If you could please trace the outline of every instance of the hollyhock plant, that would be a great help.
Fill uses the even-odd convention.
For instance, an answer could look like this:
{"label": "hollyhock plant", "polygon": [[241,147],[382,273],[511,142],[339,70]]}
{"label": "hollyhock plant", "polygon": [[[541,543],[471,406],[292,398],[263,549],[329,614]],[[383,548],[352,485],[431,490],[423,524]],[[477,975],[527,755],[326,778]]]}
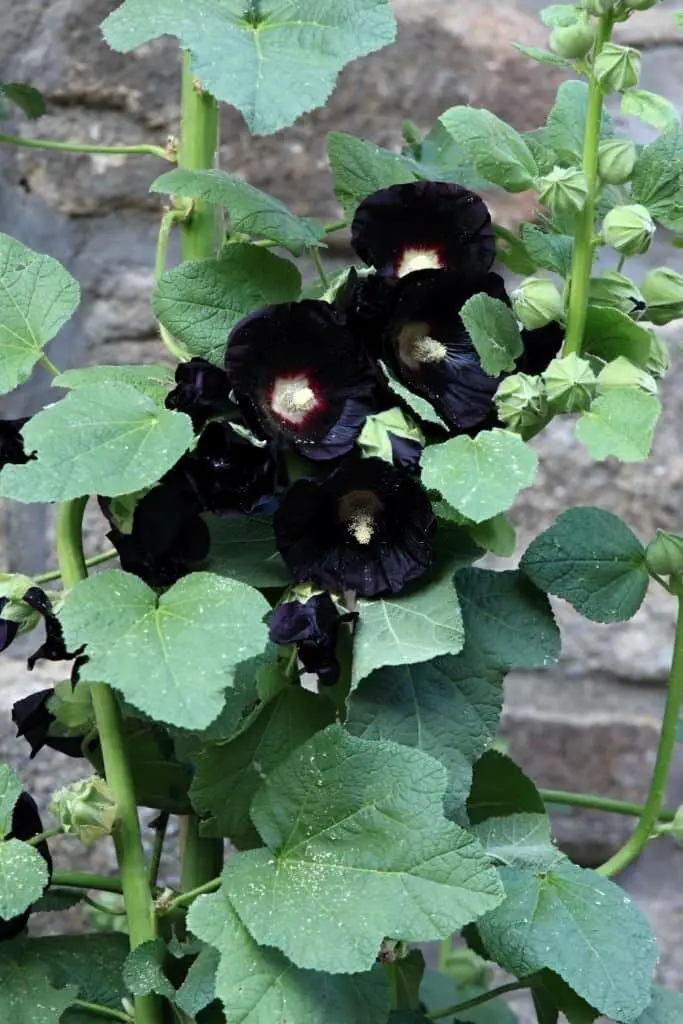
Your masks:
{"label": "hollyhock plant", "polygon": [[55,693],[52,687],[32,694],[15,702],[12,709],[12,720],[17,727],[17,736],[26,738],[31,750],[30,758],[33,759],[43,747],[49,747],[72,758],[79,758],[83,756],[82,749],[83,736],[63,736],[51,733],[51,728],[57,720],[49,709],[49,702]]}
{"label": "hollyhock plant", "polygon": [[230,385],[223,369],[199,357],[194,357],[187,362],[178,364],[175,371],[176,386],[166,397],[165,404],[167,408],[185,413],[191,418],[194,430],[198,432],[213,418],[225,415],[236,408],[230,399]]}
{"label": "hollyhock plant", "polygon": [[25,453],[21,428],[28,422],[28,418],[0,420],[0,470],[7,464],[22,465],[30,461],[31,457]]}
{"label": "hollyhock plant", "polygon": [[407,584],[424,573],[432,561],[432,542],[436,521],[426,491],[416,479],[379,458],[351,459],[322,480],[302,479],[293,484],[286,493],[275,515],[274,522],[277,547],[295,579],[337,591],[353,590],[365,598],[400,592]]}
{"label": "hollyhock plant", "polygon": [[[32,796],[24,790],[20,795],[13,810],[11,824],[11,831],[4,839],[28,840],[43,833],[43,826],[37,806]],[[30,907],[22,913],[8,920],[0,919],[0,942],[12,940],[22,933],[32,912]],[[52,858],[46,841],[41,841],[35,847],[47,865],[49,881],[52,877]]]}
{"label": "hollyhock plant", "polygon": [[28,667],[31,671],[39,660],[60,661],[74,659],[79,652],[70,653],[67,649],[65,644],[61,625],[53,611],[51,602],[47,594],[40,588],[35,586],[28,589],[23,596],[22,601],[43,617],[45,628],[45,640],[39,647],[27,660]]}
{"label": "hollyhock plant", "polygon": [[355,617],[353,613],[342,613],[327,592],[314,594],[304,601],[292,600],[278,606],[273,613],[269,626],[269,637],[272,642],[282,645],[296,644],[298,656],[305,671],[317,675],[322,685],[333,685],[339,680],[340,668],[336,653],[337,642],[340,628],[344,621],[352,621]]}
{"label": "hollyhock plant", "polygon": [[366,353],[330,303],[315,300],[269,306],[242,319],[229,335],[226,356],[226,369],[236,397],[248,417],[255,420],[263,431],[313,460],[337,459],[351,450],[368,414],[376,409],[378,381],[376,370]]}

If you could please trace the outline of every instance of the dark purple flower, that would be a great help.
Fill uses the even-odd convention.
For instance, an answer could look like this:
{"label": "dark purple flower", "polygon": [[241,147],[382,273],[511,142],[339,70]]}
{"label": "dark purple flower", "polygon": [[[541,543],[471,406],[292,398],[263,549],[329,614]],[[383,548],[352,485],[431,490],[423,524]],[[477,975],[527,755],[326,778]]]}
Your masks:
{"label": "dark purple flower", "polygon": [[399,294],[392,318],[385,331],[383,354],[386,364],[401,383],[429,401],[443,420],[455,431],[466,432],[484,428],[495,415],[493,397],[502,378],[489,376],[483,369],[478,355],[460,317],[460,309],[474,293],[483,292],[509,303],[502,278],[492,273],[474,289],[461,287],[458,275],[447,271],[424,271],[413,275],[401,282]]}
{"label": "dark purple flower", "polygon": [[19,628],[19,624],[2,618],[2,610],[8,602],[8,598],[3,598],[0,598],[0,652],[6,650],[16,637]]}
{"label": "dark purple flower", "polygon": [[[36,803],[29,793],[24,791],[20,795],[13,812],[12,818],[11,831],[5,838],[26,841],[43,832],[43,827]],[[10,940],[22,933],[29,919],[31,911],[30,907],[21,914],[7,921],[0,919],[0,942]],[[52,860],[47,843],[43,841],[35,846],[47,865],[49,881],[52,877]]]}
{"label": "dark purple flower", "polygon": [[336,297],[335,303],[344,318],[348,328],[373,356],[380,357],[383,336],[391,317],[398,293],[398,279],[373,273],[361,277],[354,268],[352,268],[343,287]]}
{"label": "dark purple flower", "polygon": [[72,660],[79,652],[68,652],[65,645],[61,625],[52,610],[52,606],[49,598],[41,588],[35,586],[28,589],[22,597],[22,601],[43,617],[45,629],[45,640],[40,646],[27,660],[27,666],[31,671],[39,660],[59,661],[66,660]]}
{"label": "dark purple flower", "polygon": [[311,582],[326,589],[337,591],[354,590],[365,597],[398,592],[408,583],[423,574],[432,560],[432,538],[437,524],[426,492],[415,478],[378,458],[351,460],[334,471],[324,480],[300,479],[286,493],[274,518],[277,547],[297,582]]}
{"label": "dark purple flower", "polygon": [[49,688],[30,695],[14,703],[12,711],[12,719],[17,727],[17,736],[26,738],[31,750],[31,760],[45,745],[70,757],[77,758],[84,756],[81,749],[84,736],[63,736],[51,734],[50,729],[56,719],[47,706],[54,693],[53,689]]}
{"label": "dark purple flower", "polygon": [[330,304],[316,299],[268,307],[243,319],[230,333],[226,355],[226,368],[235,396],[247,415],[255,418],[263,431],[291,445],[309,459],[328,459],[340,457],[351,450],[368,414],[374,411],[377,376],[373,365],[359,343]]}
{"label": "dark purple flower", "polygon": [[9,464],[22,465],[28,462],[33,457],[25,453],[23,438],[21,434],[21,428],[28,422],[28,418],[0,420],[0,469]]}
{"label": "dark purple flower", "polygon": [[322,685],[333,685],[338,681],[340,668],[336,652],[339,630],[342,623],[356,618],[352,613],[341,613],[328,593],[318,593],[303,602],[296,600],[289,601],[277,607],[272,616],[269,628],[270,640],[276,644],[287,645],[296,644],[298,655],[305,671],[317,675]]}
{"label": "dark purple flower", "polygon": [[530,375],[537,375],[545,371],[552,360],[559,355],[564,339],[564,328],[558,322],[552,322],[545,326],[532,330],[521,330],[524,349],[522,354],[516,361],[516,371]]}
{"label": "dark purple flower", "polygon": [[351,240],[353,248],[365,263],[376,268],[380,274],[402,277],[416,271],[449,269],[454,271],[462,284],[475,282],[487,275],[495,260],[496,244],[490,214],[484,202],[479,196],[456,184],[420,181],[407,184],[398,184],[376,192],[361,202],[352,221]]}
{"label": "dark purple flower", "polygon": [[233,410],[234,406],[230,399],[230,386],[224,370],[199,357],[194,357],[188,362],[178,364],[175,371],[176,386],[168,395],[165,402],[166,408],[186,413],[191,419],[195,432],[199,432],[211,418],[222,416]]}

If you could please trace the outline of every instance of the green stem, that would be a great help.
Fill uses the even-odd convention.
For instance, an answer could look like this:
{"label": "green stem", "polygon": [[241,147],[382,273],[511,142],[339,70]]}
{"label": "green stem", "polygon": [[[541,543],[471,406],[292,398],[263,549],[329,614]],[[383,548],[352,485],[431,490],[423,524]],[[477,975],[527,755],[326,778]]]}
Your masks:
{"label": "green stem", "polygon": [[426,1014],[426,1020],[438,1020],[445,1017],[453,1016],[495,999],[505,994],[526,989],[530,986],[530,980],[522,980],[504,984],[463,1002]]}
{"label": "green stem", "polygon": [[99,902],[84,894],[83,900],[85,903],[93,908],[97,911],[112,916],[125,916],[126,912],[125,909],[114,909],[105,905],[105,904]]}
{"label": "green stem", "polygon": [[161,812],[157,820],[155,831],[155,836],[148,871],[148,876],[151,888],[155,890],[157,883],[161,859],[168,825],[170,816],[169,812]]}
{"label": "green stem", "polygon": [[134,1024],[130,1016],[124,1012],[109,1007],[76,999],[70,1004],[70,1008],[79,1009],[107,1019],[119,1021],[125,1024]]}
{"label": "green stem", "polygon": [[201,895],[214,892],[220,888],[221,882],[221,877],[216,877],[193,889],[180,894],[164,905],[164,912],[167,913],[176,908],[185,906],[191,903]]}
{"label": "green stem", "polygon": [[[156,250],[154,272],[155,282],[159,281],[166,268],[169,239],[174,224],[185,220],[189,214],[185,211],[173,209],[165,212],[161,219]],[[162,342],[166,348],[175,359],[183,362],[189,359],[187,351],[175,340],[171,334],[162,324],[158,323],[159,331]]]}
{"label": "green stem", "polygon": [[54,871],[51,884],[55,887],[77,888],[85,890],[94,890],[110,892],[121,894],[123,890],[120,877],[112,878],[105,876],[76,872],[64,871]]}
{"label": "green stem", "polygon": [[[114,549],[110,549],[86,560],[85,565],[89,568],[111,560],[118,557],[118,552]],[[32,577],[34,584],[40,584],[54,581],[61,578],[61,570],[55,570]]]}
{"label": "green stem", "polygon": [[[218,144],[218,109],[216,101],[209,93],[204,92],[192,76],[190,68],[190,55],[187,50],[183,55],[181,98],[181,126],[178,159],[179,167],[194,170],[213,169]],[[213,205],[203,201],[197,201],[181,227],[181,247],[183,260],[208,258],[214,255],[217,241],[216,220],[216,210]]]}
{"label": "green stem", "polygon": [[0,144],[7,144],[19,147],[85,154],[126,155],[152,155],[173,163],[171,155],[162,147],[148,144],[115,146],[69,142],[59,142],[51,140],[28,138],[0,134]]}
{"label": "green stem", "polygon": [[[121,711],[116,697],[111,689],[103,683],[90,683],[90,689],[103,756],[106,780],[115,795],[118,811],[118,818],[113,835],[121,877],[132,948],[156,937],[156,921],[152,897],[148,883],[132,775],[123,729]],[[64,586],[68,590],[87,576],[82,540],[83,518],[87,496],[60,504],[57,515],[57,554]],[[135,998],[136,1024],[159,1024],[161,1007],[158,997],[152,995]]]}
{"label": "green stem", "polygon": [[318,248],[314,246],[309,249],[310,257],[317,271],[320,281],[326,290],[329,286],[329,279],[324,268]]}
{"label": "green stem", "polygon": [[[603,100],[603,93],[595,76],[591,75],[589,90],[582,166],[586,177],[588,193],[583,210],[577,215],[571,271],[567,326],[562,355],[580,354],[586,322],[590,282],[594,253],[593,245],[595,214],[595,203],[599,187],[598,170],[598,156]],[[610,38],[613,25],[613,15],[609,13],[600,18],[594,52],[596,58]]]}
{"label": "green stem", "polygon": [[683,700],[683,597],[679,597],[673,654],[667,695],[656,758],[648,795],[638,822],[632,834],[621,849],[597,870],[601,874],[610,877],[622,871],[635,860],[651,838],[658,822],[667,785],[672,757],[676,742],[677,726]]}
{"label": "green stem", "polygon": [[60,371],[43,352],[37,361],[53,376],[59,376],[61,371]]}
{"label": "green stem", "polygon": [[199,833],[199,819],[192,814],[182,820],[182,852],[181,887],[184,895],[208,884],[213,884],[222,871],[223,863],[223,844],[221,840],[203,838]]}
{"label": "green stem", "polygon": [[324,234],[330,234],[336,232],[343,229],[347,227],[347,223],[346,219],[341,219],[331,223],[324,226]]}
{"label": "green stem", "polygon": [[[566,791],[544,789],[540,789],[539,792],[544,802],[568,806],[573,806],[628,816],[640,817],[644,810],[644,805],[622,801],[591,794],[584,794]],[[668,809],[662,809],[658,815],[658,820],[665,822],[674,821],[675,812]]]}
{"label": "green stem", "polygon": [[60,826],[44,831],[26,841],[26,845],[35,846],[42,842],[60,835],[64,834],[64,829]]}

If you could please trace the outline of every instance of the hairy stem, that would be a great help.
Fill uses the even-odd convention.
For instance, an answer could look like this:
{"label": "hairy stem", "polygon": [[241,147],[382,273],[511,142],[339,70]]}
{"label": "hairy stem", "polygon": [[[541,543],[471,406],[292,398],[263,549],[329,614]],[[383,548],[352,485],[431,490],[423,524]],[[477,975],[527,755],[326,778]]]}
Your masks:
{"label": "hairy stem", "polygon": [[51,361],[43,352],[38,360],[39,364],[45,368],[52,376],[58,376],[61,372]]}
{"label": "hairy stem", "polygon": [[52,140],[29,138],[0,134],[0,144],[7,144],[19,147],[85,154],[124,155],[152,155],[173,163],[172,156],[162,147],[149,144],[112,146],[74,142],[60,142]]}
{"label": "hairy stem", "polygon": [[426,1020],[438,1020],[445,1017],[451,1017],[465,1011],[493,1000],[505,994],[526,989],[531,985],[530,979],[522,980],[501,985],[463,1002],[426,1014]]}
{"label": "hairy stem", "polygon": [[[208,93],[203,91],[192,75],[190,69],[190,54],[186,51],[183,55],[183,63],[181,97],[181,126],[178,159],[179,167],[191,170],[201,170],[213,168],[218,146],[218,109],[216,100]],[[216,210],[213,205],[203,201],[196,201],[190,214],[181,226],[181,246],[183,260],[201,259],[213,256],[217,244]]]}
{"label": "hairy stem", "polygon": [[124,1012],[109,1007],[76,999],[70,1004],[70,1008],[79,1009],[90,1014],[111,1020],[121,1021],[125,1024],[133,1024],[130,1016]]}
{"label": "hairy stem", "polygon": [[661,729],[659,743],[648,795],[638,822],[632,834],[621,849],[605,862],[598,870],[600,874],[609,877],[616,875],[630,865],[638,856],[650,839],[660,818],[660,813],[667,786],[672,757],[676,742],[677,726],[683,700],[683,596],[679,596],[675,638],[667,696]]}
{"label": "hairy stem", "polygon": [[318,248],[314,246],[309,249],[310,257],[315,267],[322,285],[325,290],[329,287],[329,279],[325,270]]}
{"label": "hairy stem", "polygon": [[110,892],[121,894],[123,890],[120,877],[110,877],[77,872],[63,871],[54,871],[52,879],[53,887],[77,888],[85,890],[94,890]]}
{"label": "hairy stem", "polygon": [[25,841],[28,846],[36,846],[40,843],[47,840],[63,834],[65,830],[60,826],[46,830]]}
{"label": "hairy stem", "polygon": [[[115,549],[111,549],[85,560],[86,567],[93,567],[111,560],[118,557],[118,553]],[[61,578],[61,570],[53,570],[33,577],[33,583],[40,584],[50,582]]]}
{"label": "hairy stem", "polygon": [[[544,802],[553,804],[578,807],[629,816],[640,817],[644,810],[644,805],[622,801],[593,794],[585,794],[558,790],[540,789],[539,792]],[[664,822],[674,821],[675,812],[668,809],[661,809],[658,815],[658,820]]]}
{"label": "hairy stem", "polygon": [[192,903],[199,896],[217,891],[220,887],[221,883],[221,877],[216,877],[191,890],[185,891],[167,902],[164,907],[165,914],[178,907],[183,907]]}
{"label": "hairy stem", "polygon": [[[131,949],[156,937],[156,922],[152,898],[147,878],[131,769],[123,731],[121,711],[116,697],[111,689],[103,683],[91,683],[90,689],[103,756],[106,780],[115,795],[118,811],[118,818],[113,835],[119,867],[130,933]],[[69,589],[87,576],[82,540],[82,524],[87,498],[83,497],[60,504],[57,516],[57,551],[59,565],[65,588]],[[135,998],[136,1024],[159,1024],[161,1016],[161,1003],[156,995]]]}
{"label": "hairy stem", "polygon": [[[562,355],[579,354],[582,346],[588,305],[589,287],[594,255],[593,245],[595,212],[595,203],[599,187],[598,168],[598,152],[603,102],[603,93],[595,77],[592,73],[590,80],[582,165],[588,185],[588,194],[583,210],[577,215],[571,272],[567,327]],[[613,25],[612,12],[600,17],[594,53],[597,58],[605,43],[609,41]]]}
{"label": "hairy stem", "polygon": [[[188,215],[186,211],[173,209],[165,212],[161,219],[155,256],[154,277],[157,283],[165,271],[167,262],[168,246],[172,229],[175,224],[184,220]],[[189,356],[186,350],[175,340],[171,334],[162,324],[158,323],[159,331],[162,342],[173,357],[180,361],[187,361]]]}

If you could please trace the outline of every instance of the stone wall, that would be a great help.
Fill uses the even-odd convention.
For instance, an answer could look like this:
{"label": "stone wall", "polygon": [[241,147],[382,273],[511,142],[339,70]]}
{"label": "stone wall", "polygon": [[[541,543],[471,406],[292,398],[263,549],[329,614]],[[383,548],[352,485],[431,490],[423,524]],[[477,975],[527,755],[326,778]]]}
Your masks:
{"label": "stone wall", "polygon": [[[238,113],[225,109],[221,120],[221,164],[281,198],[299,213],[334,219],[338,216],[324,154],[325,131],[347,130],[390,147],[399,145],[402,119],[410,117],[425,129],[450,105],[465,103],[488,107],[522,130],[540,124],[551,104],[560,73],[527,61],[510,45],[515,41],[544,46],[547,33],[535,16],[540,0],[392,0],[400,23],[397,45],[346,68],[327,108],[305,117],[275,137],[250,139]],[[148,193],[149,182],[167,167],[153,157],[80,156],[0,146],[0,229],[60,259],[81,283],[84,298],[78,313],[52,346],[52,359],[62,368],[96,362],[152,361],[161,355],[149,306],[153,253],[162,199]],[[652,759],[672,636],[672,604],[663,592],[653,591],[632,625],[609,627],[588,624],[563,606],[557,609],[565,632],[564,655],[556,670],[509,680],[504,731],[512,752],[542,785],[598,791],[632,800],[642,797]],[[36,124],[9,121],[4,129],[59,140],[74,139],[110,143],[164,142],[178,125],[178,58],[174,43],[160,40],[124,57],[109,51],[98,34],[99,21],[117,4],[112,0],[0,0],[0,51],[4,80],[29,80],[47,94],[49,113]],[[571,503],[594,503],[621,514],[644,539],[657,527],[680,528],[683,468],[679,426],[683,412],[683,376],[678,349],[683,331],[669,331],[674,368],[663,388],[665,414],[658,431],[654,459],[646,465],[591,464],[566,419],[553,425],[536,444],[542,465],[536,487],[522,496],[513,513],[522,545]],[[683,108],[683,38],[671,15],[678,3],[668,1],[618,28],[622,41],[645,47],[643,87],[663,91]],[[40,572],[48,559],[49,515],[45,510],[11,508],[0,519],[1,568]],[[583,863],[594,863],[621,842],[630,824],[624,819],[571,813],[556,818],[557,835]],[[0,669],[0,756],[13,762],[27,779],[49,771],[50,783],[62,768],[43,756],[35,769],[5,724],[11,700],[37,686],[19,662],[5,659]],[[34,412],[52,393],[39,372],[21,392],[0,399],[1,416]],[[531,212],[528,197],[495,196],[491,200],[498,219],[508,223]],[[655,906],[657,868],[648,882],[647,864],[629,881],[648,906]],[[663,241],[639,267],[682,258]],[[683,801],[683,768],[673,782],[671,801]],[[330,258],[345,258],[347,242],[336,235]],[[682,872],[680,853],[671,850],[668,870]],[[97,545],[99,532],[93,512],[91,544]],[[669,905],[664,943],[676,910]],[[648,129],[629,125],[642,139]]]}

